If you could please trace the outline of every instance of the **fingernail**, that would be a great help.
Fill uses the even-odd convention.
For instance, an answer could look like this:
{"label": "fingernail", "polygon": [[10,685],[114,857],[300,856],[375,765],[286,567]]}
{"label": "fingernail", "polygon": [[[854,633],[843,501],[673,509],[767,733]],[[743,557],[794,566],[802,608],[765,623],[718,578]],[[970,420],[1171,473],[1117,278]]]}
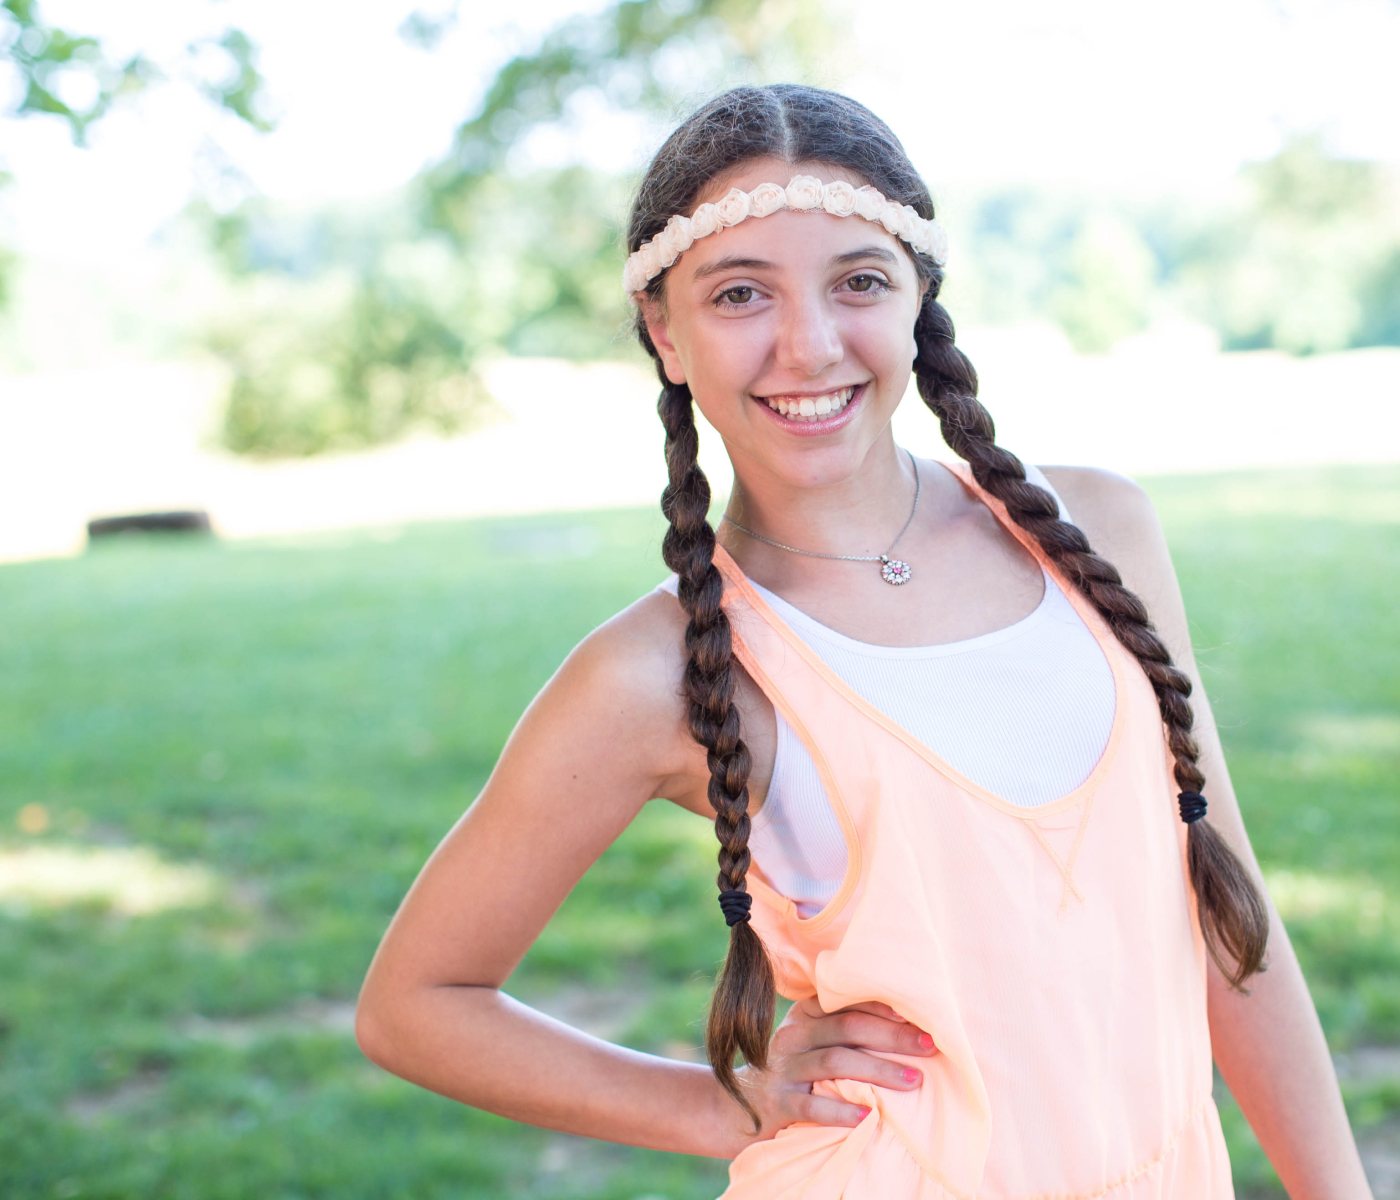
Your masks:
{"label": "fingernail", "polygon": [[925,1050],[931,1049],[934,1044],[932,1037],[928,1033],[924,1033],[919,1036],[918,1041],[920,1047]]}
{"label": "fingernail", "polygon": [[902,1077],[906,1083],[918,1083],[922,1077],[919,1071],[913,1068],[905,1068],[902,1072]]}
{"label": "fingernail", "polygon": [[871,1108],[863,1106],[859,1110],[859,1115],[858,1120],[863,1120],[871,1113]]}

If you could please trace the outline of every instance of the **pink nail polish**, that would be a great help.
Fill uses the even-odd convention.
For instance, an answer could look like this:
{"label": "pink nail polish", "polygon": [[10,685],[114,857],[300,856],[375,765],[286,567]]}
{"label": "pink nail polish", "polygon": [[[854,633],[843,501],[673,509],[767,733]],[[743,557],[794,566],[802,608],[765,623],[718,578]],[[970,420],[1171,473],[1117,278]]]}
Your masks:
{"label": "pink nail polish", "polygon": [[919,1036],[918,1040],[920,1048],[927,1050],[932,1048],[934,1044],[931,1035],[924,1033]]}
{"label": "pink nail polish", "polygon": [[905,1068],[902,1073],[903,1080],[907,1083],[917,1083],[921,1079],[921,1075],[916,1069],[910,1068]]}

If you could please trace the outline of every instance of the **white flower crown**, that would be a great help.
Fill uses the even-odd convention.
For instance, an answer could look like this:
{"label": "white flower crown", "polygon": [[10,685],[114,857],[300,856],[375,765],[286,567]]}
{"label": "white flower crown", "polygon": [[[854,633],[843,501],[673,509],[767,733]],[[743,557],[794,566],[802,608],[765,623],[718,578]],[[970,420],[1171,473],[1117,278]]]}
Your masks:
{"label": "white flower crown", "polygon": [[632,298],[698,240],[752,217],[762,218],[784,209],[795,211],[820,211],[839,217],[855,215],[880,225],[920,253],[928,254],[940,267],[947,261],[947,235],[935,219],[922,219],[912,206],[896,204],[871,185],[856,188],[842,180],[824,183],[811,175],[796,175],[785,187],[767,181],[748,192],[736,187],[716,202],[702,204],[689,216],[671,215],[663,230],[628,257],[623,272],[623,287]]}

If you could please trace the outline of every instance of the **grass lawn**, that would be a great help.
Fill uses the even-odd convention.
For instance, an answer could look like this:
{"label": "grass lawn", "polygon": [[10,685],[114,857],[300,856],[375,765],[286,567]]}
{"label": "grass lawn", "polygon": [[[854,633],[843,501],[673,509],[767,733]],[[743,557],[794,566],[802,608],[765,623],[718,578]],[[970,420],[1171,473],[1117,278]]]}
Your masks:
{"label": "grass lawn", "polygon": [[[253,544],[132,539],[75,559],[0,566],[0,1193],[9,1198],[565,1198],[713,1198],[724,1184],[723,1163],[636,1151],[532,1130],[419,1091],[371,1067],[355,1048],[348,1017],[373,946],[424,858],[476,793],[519,712],[580,636],[661,578],[659,513],[632,511],[408,527],[393,538],[369,533]],[[1393,619],[1400,560],[1400,468],[1379,467],[1149,479],[1175,551],[1200,661],[1256,848],[1297,947],[1334,1049],[1400,1044],[1400,822],[1400,644]],[[714,839],[704,822],[654,803],[580,884],[509,985],[514,994],[629,1045],[695,1058],[710,980],[727,935],[713,900]],[[1238,1113],[1221,1099],[1242,1193],[1282,1197]],[[1358,1130],[1400,1116],[1400,1081],[1359,1077],[1344,1084]]]}

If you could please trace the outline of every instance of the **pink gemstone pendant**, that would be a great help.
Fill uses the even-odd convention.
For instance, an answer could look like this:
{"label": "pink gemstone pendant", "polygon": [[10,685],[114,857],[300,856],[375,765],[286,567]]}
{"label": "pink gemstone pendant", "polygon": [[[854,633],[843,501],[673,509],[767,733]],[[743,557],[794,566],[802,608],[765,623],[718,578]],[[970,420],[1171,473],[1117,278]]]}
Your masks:
{"label": "pink gemstone pendant", "polygon": [[904,561],[890,558],[883,554],[880,558],[882,565],[881,570],[882,578],[891,585],[901,585],[906,583],[912,578],[912,568]]}

